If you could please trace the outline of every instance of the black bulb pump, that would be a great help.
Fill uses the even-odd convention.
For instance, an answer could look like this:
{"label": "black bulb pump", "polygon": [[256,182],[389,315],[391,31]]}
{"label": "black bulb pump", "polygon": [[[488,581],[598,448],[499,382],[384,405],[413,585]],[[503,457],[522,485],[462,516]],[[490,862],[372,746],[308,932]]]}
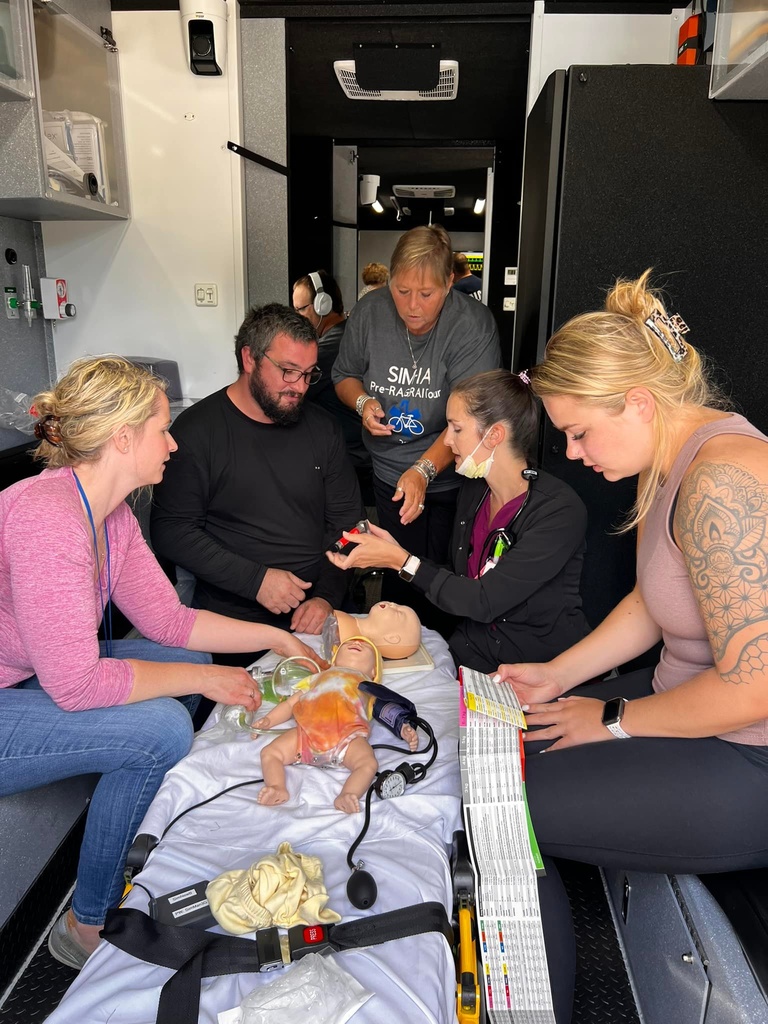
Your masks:
{"label": "black bulb pump", "polygon": [[359,909],[367,909],[375,904],[377,897],[377,885],[372,875],[368,872],[359,868],[355,868],[349,879],[346,887],[347,897],[351,905]]}

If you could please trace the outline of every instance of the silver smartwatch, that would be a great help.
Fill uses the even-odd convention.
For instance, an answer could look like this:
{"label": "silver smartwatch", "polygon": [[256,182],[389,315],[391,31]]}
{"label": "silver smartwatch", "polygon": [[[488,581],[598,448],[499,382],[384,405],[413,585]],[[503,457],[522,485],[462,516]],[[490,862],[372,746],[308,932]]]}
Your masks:
{"label": "silver smartwatch", "polygon": [[409,555],[405,562],[399,571],[398,576],[406,582],[411,582],[419,568],[420,564],[420,559],[414,555]]}
{"label": "silver smartwatch", "polygon": [[622,739],[632,738],[623,728],[621,724],[625,709],[628,702],[625,698],[619,697],[607,701],[604,705],[602,716],[602,723],[611,733],[614,737]]}

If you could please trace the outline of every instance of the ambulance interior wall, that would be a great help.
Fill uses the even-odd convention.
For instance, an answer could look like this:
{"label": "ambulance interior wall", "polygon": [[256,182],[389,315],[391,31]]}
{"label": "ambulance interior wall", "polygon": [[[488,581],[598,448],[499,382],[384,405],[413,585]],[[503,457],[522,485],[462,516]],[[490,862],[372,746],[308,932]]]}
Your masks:
{"label": "ambulance interior wall", "polygon": [[[240,23],[238,4],[230,8],[228,72],[221,80],[195,77],[186,66],[178,11],[113,12],[111,24],[119,47],[132,211],[130,223],[47,223],[41,226],[49,275],[68,278],[71,299],[78,307],[77,319],[55,326],[55,360],[60,372],[75,358],[86,353],[117,352],[178,360],[185,397],[200,398],[227,384],[234,376],[233,337],[249,302],[288,301],[286,178],[242,159],[225,149],[230,138],[281,164],[286,164],[284,22],[278,19],[245,19]],[[551,67],[581,62],[666,63],[677,31],[672,16],[544,15],[542,8],[533,24],[530,93],[539,89]],[[218,306],[196,307],[194,285],[200,283],[218,285]],[[91,11],[91,22],[105,23],[87,0],[68,0]]]}

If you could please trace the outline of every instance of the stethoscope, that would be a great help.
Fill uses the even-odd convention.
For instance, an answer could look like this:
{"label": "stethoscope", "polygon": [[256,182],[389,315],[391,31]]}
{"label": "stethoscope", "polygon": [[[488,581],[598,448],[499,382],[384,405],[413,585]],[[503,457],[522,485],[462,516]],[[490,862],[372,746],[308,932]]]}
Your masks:
{"label": "stethoscope", "polygon": [[402,795],[408,785],[422,781],[437,757],[439,747],[430,724],[416,716],[410,724],[420,727],[428,736],[428,743],[423,749],[412,752],[396,746],[385,744],[374,744],[371,749],[393,750],[410,754],[432,753],[426,763],[403,762],[394,769],[379,772],[366,793],[364,821],[362,828],[347,853],[347,863],[351,871],[346,890],[350,904],[359,909],[368,909],[376,902],[378,891],[376,881],[365,868],[364,860],[354,861],[354,854],[368,831],[371,817],[371,801],[374,793],[381,799],[388,799]]}
{"label": "stethoscope", "polygon": [[[494,529],[486,537],[481,548],[480,565],[480,577],[497,563],[499,558],[513,547],[517,539],[516,534],[511,530],[515,523],[522,514],[530,500],[534,483],[538,476],[538,470],[528,467],[522,471],[521,475],[528,484],[528,489],[524,500],[522,504],[506,527]],[[488,495],[488,491],[486,491],[476,508],[473,520]]]}

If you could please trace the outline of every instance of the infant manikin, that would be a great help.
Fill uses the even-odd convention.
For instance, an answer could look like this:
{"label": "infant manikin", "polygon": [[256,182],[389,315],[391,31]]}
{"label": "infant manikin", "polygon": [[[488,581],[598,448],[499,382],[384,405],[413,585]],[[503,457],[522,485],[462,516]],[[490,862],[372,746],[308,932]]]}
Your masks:
{"label": "infant manikin", "polygon": [[[294,718],[296,727],[284,731],[260,752],[264,785],[258,795],[259,803],[275,806],[286,801],[289,795],[286,788],[285,766],[297,763],[311,764],[321,767],[345,767],[350,773],[334,803],[336,809],[355,814],[360,808],[359,800],[366,792],[378,771],[378,763],[369,742],[370,726],[376,695],[360,689],[360,682],[380,683],[382,668],[380,651],[367,636],[354,636],[344,641],[337,649],[331,667],[314,676],[306,692],[297,692],[252,725],[254,730],[270,729]],[[413,752],[417,746],[417,733],[411,725],[404,724],[399,734]],[[382,687],[382,694],[390,693]]]}
{"label": "infant manikin", "polygon": [[330,657],[337,644],[353,637],[366,637],[374,643],[382,657],[388,659],[403,659],[415,653],[421,641],[421,625],[417,614],[411,607],[390,602],[377,602],[367,616],[358,618],[338,609],[328,616],[322,631],[325,657]]}

